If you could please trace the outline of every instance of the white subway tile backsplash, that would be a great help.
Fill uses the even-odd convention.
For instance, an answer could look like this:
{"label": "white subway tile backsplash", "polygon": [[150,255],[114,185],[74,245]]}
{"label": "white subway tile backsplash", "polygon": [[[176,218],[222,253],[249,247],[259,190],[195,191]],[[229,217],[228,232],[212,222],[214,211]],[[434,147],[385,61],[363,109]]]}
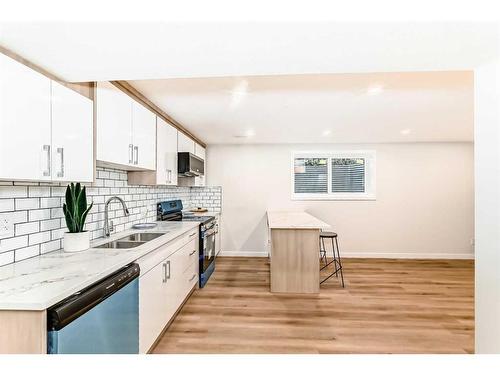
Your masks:
{"label": "white subway tile backsplash", "polygon": [[111,172],[107,171],[101,170],[99,171],[98,171],[97,175],[99,179],[108,179],[110,175],[108,174]]}
{"label": "white subway tile backsplash", "polygon": [[44,186],[30,186],[29,189],[29,197],[50,197],[50,187]]}
{"label": "white subway tile backsplash", "polygon": [[61,220],[58,218],[49,220],[41,221],[40,224],[40,231],[44,231],[56,229],[60,228],[61,224]]}
{"label": "white subway tile backsplash", "polygon": [[56,208],[52,208],[50,211],[50,216],[52,219],[57,218],[63,218],[64,216],[63,209],[60,207]]}
{"label": "white subway tile backsplash", "polygon": [[10,252],[0,253],[0,266],[12,263],[14,262],[14,251],[8,251]]}
{"label": "white subway tile backsplash", "polygon": [[59,229],[53,230],[49,233],[51,233],[50,238],[52,240],[62,239],[64,235],[64,234],[67,230],[66,227],[64,227]]}
{"label": "white subway tile backsplash", "polygon": [[25,247],[28,245],[28,237],[26,234],[25,236],[11,237],[13,238],[4,239],[0,240],[0,253],[2,253],[6,251],[13,250],[20,248]]}
{"label": "white subway tile backsplash", "polygon": [[13,224],[27,222],[27,211],[14,211],[10,212],[0,213],[0,219],[5,219],[9,221]]}
{"label": "white subway tile backsplash", "polygon": [[15,262],[19,261],[36,256],[38,256],[40,253],[39,245],[33,245],[35,246],[31,246],[16,250],[15,251]]}
{"label": "white subway tile backsplash", "polygon": [[13,211],[14,211],[14,199],[0,199],[0,212]]}
{"label": "white subway tile backsplash", "polygon": [[27,192],[28,187],[26,186],[0,186],[0,199],[3,198],[21,198],[26,197],[28,196]]}
{"label": "white subway tile backsplash", "polygon": [[51,210],[49,209],[40,209],[36,210],[30,210],[29,213],[29,221],[37,221],[41,220],[50,219],[51,215]]}
{"label": "white subway tile backsplash", "polygon": [[53,251],[58,250],[61,248],[61,241],[59,240],[55,240],[53,241],[47,242],[40,244],[40,253],[43,254]]}
{"label": "white subway tile backsplash", "polygon": [[19,199],[15,199],[15,209],[18,210],[23,210],[38,209],[39,207],[39,198],[17,198]]}
{"label": "white subway tile backsplash", "polygon": [[48,231],[44,232],[41,232],[29,235],[29,241],[28,241],[30,246],[33,245],[39,244],[45,242],[47,242],[51,240],[51,233]]}
{"label": "white subway tile backsplash", "polygon": [[39,222],[27,222],[29,223],[24,223],[16,224],[15,227],[15,235],[18,236],[34,233],[38,232],[40,229]]}
{"label": "white subway tile backsplash", "polygon": [[52,208],[61,207],[61,198],[59,197],[54,197],[50,198],[41,198],[40,201],[40,208]]}
{"label": "white subway tile backsplash", "polygon": [[[45,182],[34,185],[20,182],[0,183],[0,215],[8,215],[15,225],[15,237],[0,240],[0,266],[41,254],[61,249],[63,242],[62,238],[67,230],[62,209],[66,187],[66,183],[53,183]],[[86,185],[88,203],[93,202],[94,206],[88,216],[85,229],[91,232],[91,239],[103,237],[104,203],[112,196],[117,195],[124,199],[130,211],[130,215],[125,218],[121,205],[117,201],[110,204],[109,218],[113,219],[116,231],[126,230],[135,222],[156,220],[156,203],[163,200],[181,199],[186,209],[194,207],[204,207],[212,211],[221,211],[222,191],[220,187],[167,187],[129,186],[127,182],[127,172],[99,167],[96,174],[97,178],[95,183]]]}
{"label": "white subway tile backsplash", "polygon": [[65,196],[66,189],[65,185],[64,187],[51,187],[51,196],[54,197],[61,197]]}

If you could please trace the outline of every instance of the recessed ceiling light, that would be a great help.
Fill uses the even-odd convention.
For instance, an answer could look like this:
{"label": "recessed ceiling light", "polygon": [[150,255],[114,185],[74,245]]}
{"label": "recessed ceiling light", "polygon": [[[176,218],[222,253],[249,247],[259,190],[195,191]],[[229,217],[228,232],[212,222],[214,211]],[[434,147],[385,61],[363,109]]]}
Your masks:
{"label": "recessed ceiling light", "polygon": [[233,108],[239,105],[243,98],[247,95],[248,91],[248,82],[246,79],[242,79],[231,92],[231,107]]}
{"label": "recessed ceiling light", "polygon": [[247,130],[246,132],[242,134],[238,134],[233,136],[235,138],[246,138],[253,137],[255,134],[256,133],[252,130]]}
{"label": "recessed ceiling light", "polygon": [[327,130],[323,131],[322,135],[325,136],[331,135],[331,130]]}
{"label": "recessed ceiling light", "polygon": [[375,84],[377,85],[373,85],[369,87],[368,86],[367,93],[369,95],[377,95],[383,92],[384,90],[384,86],[379,84]]}
{"label": "recessed ceiling light", "polygon": [[405,135],[409,135],[411,133],[411,129],[404,129],[400,131],[400,134]]}

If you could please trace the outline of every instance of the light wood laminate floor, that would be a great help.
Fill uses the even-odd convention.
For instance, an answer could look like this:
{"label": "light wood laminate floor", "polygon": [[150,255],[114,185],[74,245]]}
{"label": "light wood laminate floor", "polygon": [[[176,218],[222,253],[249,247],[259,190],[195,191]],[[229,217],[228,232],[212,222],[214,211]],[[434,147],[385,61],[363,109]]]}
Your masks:
{"label": "light wood laminate floor", "polygon": [[216,271],[205,288],[194,292],[154,349],[154,353],[473,353],[474,347],[474,261],[458,260],[420,260],[344,259],[346,288],[342,289],[335,277],[321,286],[320,295],[282,295],[269,293],[269,264],[267,258],[228,258],[218,257]]}

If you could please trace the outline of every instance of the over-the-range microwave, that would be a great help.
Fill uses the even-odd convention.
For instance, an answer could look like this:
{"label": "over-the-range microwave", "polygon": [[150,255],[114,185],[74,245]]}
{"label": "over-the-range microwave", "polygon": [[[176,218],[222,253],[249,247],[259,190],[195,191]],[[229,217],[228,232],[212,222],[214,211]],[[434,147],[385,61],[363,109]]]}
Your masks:
{"label": "over-the-range microwave", "polygon": [[178,176],[183,177],[194,177],[204,175],[204,160],[193,154],[188,152],[178,152]]}

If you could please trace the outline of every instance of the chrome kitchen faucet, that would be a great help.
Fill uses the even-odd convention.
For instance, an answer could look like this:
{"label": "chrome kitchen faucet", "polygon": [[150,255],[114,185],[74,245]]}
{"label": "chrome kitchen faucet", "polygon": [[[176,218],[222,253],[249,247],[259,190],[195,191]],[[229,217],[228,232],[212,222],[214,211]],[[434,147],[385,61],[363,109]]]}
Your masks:
{"label": "chrome kitchen faucet", "polygon": [[117,196],[112,196],[114,197],[109,198],[105,204],[104,219],[104,235],[109,238],[111,232],[114,230],[113,221],[109,222],[108,215],[109,203],[113,200],[118,200],[122,205],[124,212],[124,216],[129,216],[129,211],[125,203],[121,198]]}

